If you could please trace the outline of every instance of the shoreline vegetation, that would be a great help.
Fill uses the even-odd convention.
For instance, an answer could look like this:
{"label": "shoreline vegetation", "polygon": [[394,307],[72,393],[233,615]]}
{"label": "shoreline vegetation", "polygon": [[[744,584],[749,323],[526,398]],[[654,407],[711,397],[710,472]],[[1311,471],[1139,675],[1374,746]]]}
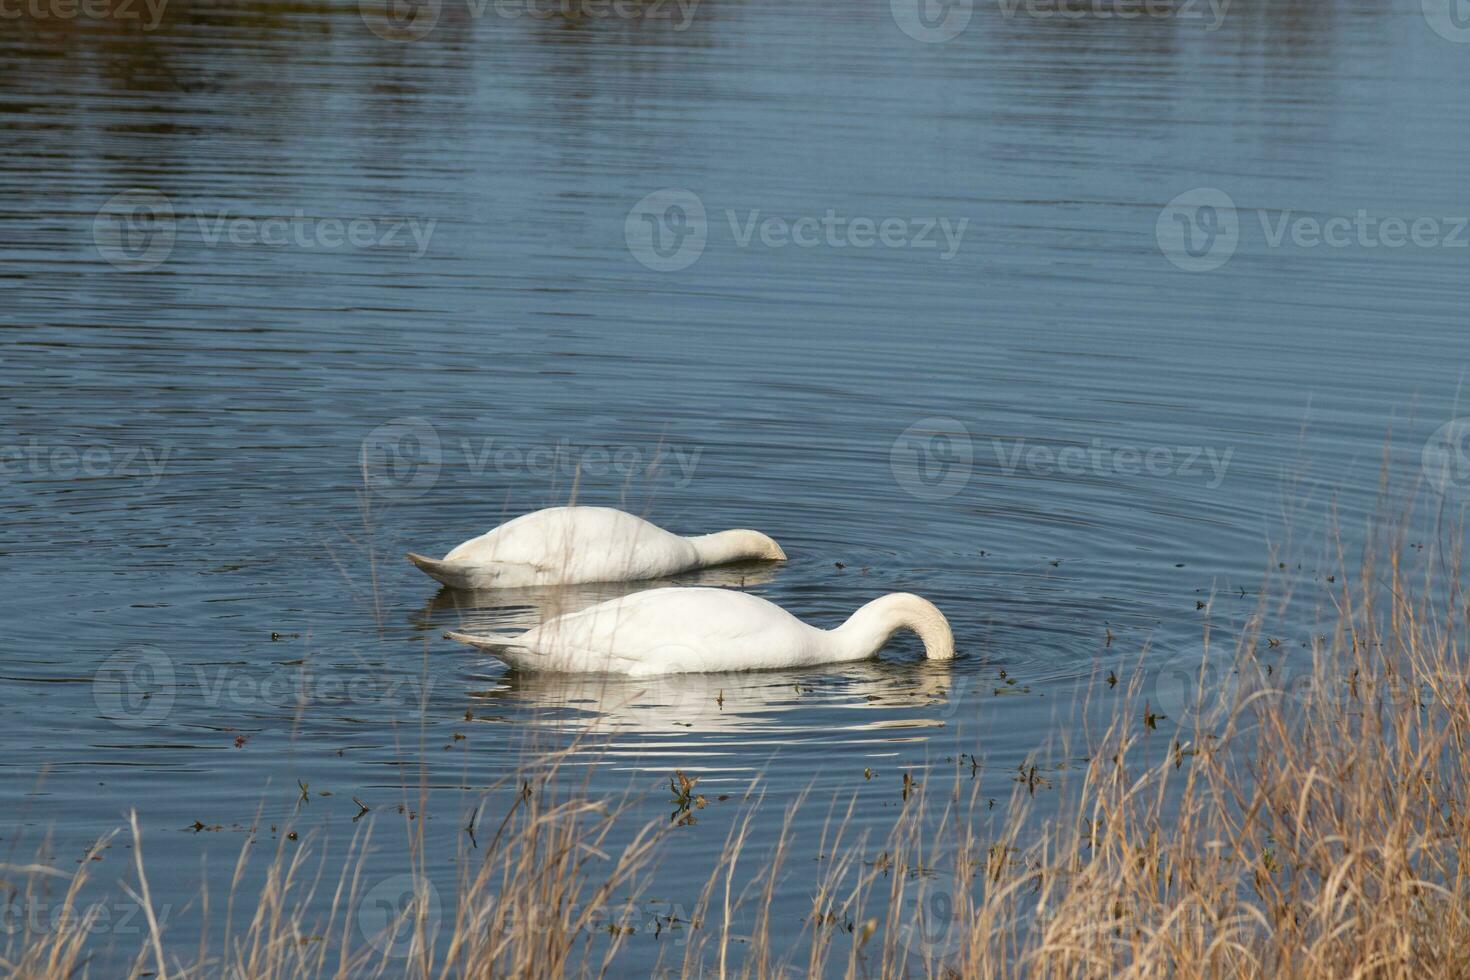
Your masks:
{"label": "shoreline vegetation", "polygon": [[[756,851],[751,822],[762,805],[758,783],[730,828],[716,872],[680,914],[641,916],[635,928],[606,913],[640,900],[658,863],[677,854],[679,825],[704,806],[696,774],[670,774],[674,818],[629,829],[630,798],[592,798],[562,767],[566,754],[551,753],[514,777],[519,790],[508,810],[470,813],[456,894],[441,898],[421,873],[404,877],[388,899],[361,872],[374,822],[361,821],[344,855],[312,855],[311,841],[287,848],[284,827],[269,855],[254,835],[242,847],[228,897],[198,896],[203,921],[222,904],[224,931],[182,936],[158,925],[148,884],[146,846],[135,819],[119,832],[134,862],[123,888],[141,912],[136,948],[108,954],[132,958],[131,976],[400,977],[619,975],[619,958],[638,931],[683,930],[658,961],[663,975],[908,977],[1413,977],[1470,975],[1470,877],[1459,858],[1470,834],[1470,695],[1459,547],[1426,550],[1410,540],[1407,517],[1369,528],[1364,557],[1350,575],[1339,553],[1330,617],[1305,651],[1278,643],[1268,629],[1290,600],[1265,586],[1223,674],[1202,669],[1187,725],[1168,717],[1139,681],[1145,670],[1096,678],[1120,697],[1089,697],[1078,710],[1101,717],[1057,781],[1059,808],[1038,816],[1024,778],[1007,806],[979,798],[962,778],[908,787],[885,840],[859,834],[851,824],[855,803],[801,796],[787,807],[781,835]],[[86,913],[10,929],[0,944],[0,965],[13,977],[52,978],[118,974],[93,962],[97,938]],[[89,879],[88,860],[73,874],[37,861],[0,866],[0,885],[9,901],[35,897],[73,909]],[[792,888],[810,895],[800,945],[772,940],[773,896]],[[827,807],[818,872],[793,846],[793,817],[802,807]],[[425,866],[421,821],[406,820],[412,864]],[[263,886],[242,894],[240,884],[255,861],[267,863]]]}

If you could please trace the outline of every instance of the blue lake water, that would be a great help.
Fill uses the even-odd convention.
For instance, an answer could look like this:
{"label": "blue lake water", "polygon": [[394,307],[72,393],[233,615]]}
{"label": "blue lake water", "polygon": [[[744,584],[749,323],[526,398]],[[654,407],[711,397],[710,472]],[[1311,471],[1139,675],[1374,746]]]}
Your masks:
{"label": "blue lake water", "polygon": [[[1452,510],[1470,500],[1464,455],[1424,470],[1465,399],[1467,249],[1470,30],[1432,1],[1194,5],[986,3],[917,9],[885,2],[636,4],[581,18],[454,2],[396,26],[351,4],[172,3],[156,23],[28,12],[0,34],[0,184],[5,652],[0,665],[0,843],[14,856],[48,845],[62,867],[137,807],[156,898],[187,951],[201,877],[224,889],[247,826],[291,826],[328,853],[352,835],[356,795],[378,814],[369,879],[409,869],[398,804],[426,792],[428,873],[452,896],[465,811],[508,807],[517,788],[496,785],[539,747],[597,730],[584,775],[594,792],[633,793],[636,817],[660,818],[675,768],[733,798],[703,810],[649,892],[690,906],[752,785],[765,792],[755,840],[769,841],[795,796],[860,800],[860,825],[891,822],[903,772],[945,778],[959,752],[983,755],[983,795],[1007,799],[1017,765],[1065,735],[1075,700],[1099,670],[1197,663],[1206,625],[1226,635],[1252,613],[1268,570],[1293,589],[1295,640],[1331,602],[1337,527],[1354,555],[1385,470]],[[442,594],[401,555],[442,552],[510,516],[569,501],[622,506],[682,534],[756,526],[784,544],[789,563],[705,576],[706,583],[750,589],[823,626],[887,590],[922,592],[948,614],[962,657],[944,670],[920,664],[916,641],[899,639],[878,663],[788,674],[677,678],[630,686],[516,676],[441,632],[534,621],[562,599]],[[793,938],[810,899],[800,860],[777,894]],[[632,972],[674,954],[640,932],[620,961]],[[114,848],[95,874],[125,877],[129,858]]]}

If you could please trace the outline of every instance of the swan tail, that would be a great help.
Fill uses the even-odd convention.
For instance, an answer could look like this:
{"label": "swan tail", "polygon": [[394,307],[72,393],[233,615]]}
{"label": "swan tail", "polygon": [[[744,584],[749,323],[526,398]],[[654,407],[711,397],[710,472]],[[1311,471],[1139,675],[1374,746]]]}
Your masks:
{"label": "swan tail", "polygon": [[456,570],[453,563],[432,558],[409,551],[406,556],[413,564],[430,576],[449,585],[446,579],[454,576]]}
{"label": "swan tail", "polygon": [[626,674],[636,672],[641,658],[607,652],[596,654],[585,651],[558,651],[550,653],[534,649],[524,643],[525,634],[478,635],[446,630],[444,637],[484,650],[514,669],[547,672],[596,673]]}
{"label": "swan tail", "polygon": [[530,648],[518,644],[523,634],[485,635],[477,635],[453,631],[446,631],[444,637],[473,646],[489,653],[512,668],[532,670],[544,668],[544,658]]}
{"label": "swan tail", "polygon": [[517,646],[523,634],[478,635],[455,631],[445,631],[444,638],[453,640],[498,654],[509,649],[528,650],[523,646]]}
{"label": "swan tail", "polygon": [[531,584],[537,579],[539,570],[536,566],[511,563],[474,562],[448,559],[435,559],[408,551],[406,557],[420,570],[441,583],[452,588],[469,590],[519,586]]}

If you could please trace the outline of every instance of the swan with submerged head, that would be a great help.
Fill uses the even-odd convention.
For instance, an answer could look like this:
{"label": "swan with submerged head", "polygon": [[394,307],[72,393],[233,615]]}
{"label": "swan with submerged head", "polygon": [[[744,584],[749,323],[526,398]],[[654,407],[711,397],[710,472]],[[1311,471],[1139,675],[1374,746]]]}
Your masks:
{"label": "swan with submerged head", "polygon": [[772,538],[757,531],[740,529],[690,537],[678,536],[636,516],[612,508],[577,506],[544,509],[517,518],[456,546],[441,560],[410,553],[406,556],[424,572],[445,585],[462,589],[484,589],[631,581],[656,578],[743,560],[785,560],[786,554]]}
{"label": "swan with submerged head", "polygon": [[661,588],[629,595],[546,621],[535,629],[517,635],[481,636],[449,631],[446,637],[484,649],[514,668],[541,671],[606,673],[644,676],[664,674],[806,667],[869,659],[898,631],[909,630],[919,635],[929,660],[946,661],[955,657],[953,635],[947,619],[930,601],[909,593],[894,593],[877,598],[858,609],[842,625],[828,631],[810,626],[769,601],[749,593],[713,588]]}

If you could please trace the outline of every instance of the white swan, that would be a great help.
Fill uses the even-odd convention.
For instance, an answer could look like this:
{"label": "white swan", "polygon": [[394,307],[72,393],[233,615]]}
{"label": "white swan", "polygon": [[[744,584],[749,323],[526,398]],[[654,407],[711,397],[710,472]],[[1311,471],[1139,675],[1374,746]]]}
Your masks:
{"label": "white swan", "polygon": [[554,507],[524,515],[455,547],[440,561],[410,552],[407,557],[424,572],[447,586],[464,589],[480,589],[643,580],[741,560],[785,560],[786,554],[774,540],[760,532],[740,529],[693,537],[678,536],[631,514],[608,507]]}
{"label": "white swan", "polygon": [[899,629],[913,630],[923,642],[928,660],[948,660],[954,657],[953,634],[944,615],[929,601],[908,593],[892,593],[863,605],[842,625],[830,631],[809,626],[771,602],[749,593],[711,588],[665,588],[636,593],[547,621],[538,627],[520,635],[492,637],[450,632],[445,636],[487,650],[516,669],[570,672],[600,672],[638,676],[678,673],[803,667],[871,658]]}

